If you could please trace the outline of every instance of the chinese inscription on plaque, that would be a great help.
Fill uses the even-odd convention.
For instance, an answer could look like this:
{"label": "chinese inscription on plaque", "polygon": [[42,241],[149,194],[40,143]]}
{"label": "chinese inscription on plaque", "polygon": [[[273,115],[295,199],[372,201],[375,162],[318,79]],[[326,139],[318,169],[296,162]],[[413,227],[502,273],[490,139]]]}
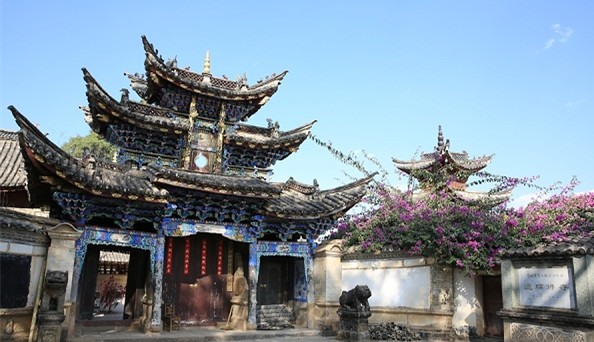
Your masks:
{"label": "chinese inscription on plaque", "polygon": [[572,273],[569,267],[565,266],[557,266],[559,267],[539,268],[518,268],[519,286],[519,293],[520,305],[525,306],[537,306],[567,309],[575,309],[575,296]]}

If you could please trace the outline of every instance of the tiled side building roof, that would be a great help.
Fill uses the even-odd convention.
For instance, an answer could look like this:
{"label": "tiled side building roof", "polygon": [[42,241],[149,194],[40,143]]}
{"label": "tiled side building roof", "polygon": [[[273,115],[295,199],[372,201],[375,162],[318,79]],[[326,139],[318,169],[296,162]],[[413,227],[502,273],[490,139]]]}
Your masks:
{"label": "tiled side building roof", "polygon": [[513,258],[526,257],[557,256],[590,255],[594,255],[594,226],[591,231],[582,235],[574,235],[569,237],[564,241],[555,241],[539,247],[533,247],[513,248],[505,250],[502,254],[503,257]]}
{"label": "tiled side building roof", "polygon": [[18,136],[18,132],[4,130],[0,130],[0,189],[7,190],[12,190],[23,189],[26,185],[26,174],[24,169],[23,158],[19,147]]}

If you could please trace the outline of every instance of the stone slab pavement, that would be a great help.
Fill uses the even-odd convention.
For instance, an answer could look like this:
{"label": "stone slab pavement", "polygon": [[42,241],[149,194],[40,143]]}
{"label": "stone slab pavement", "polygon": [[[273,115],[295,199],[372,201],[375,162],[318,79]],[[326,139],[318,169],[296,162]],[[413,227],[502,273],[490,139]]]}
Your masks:
{"label": "stone slab pavement", "polygon": [[[127,326],[113,327],[84,327],[77,327],[74,338],[67,339],[67,341],[76,342],[157,342],[161,341],[178,342],[200,342],[223,341],[236,341],[293,342],[335,342],[342,341],[335,336],[322,336],[318,330],[300,328],[277,330],[259,330],[243,331],[223,330],[213,327],[181,327],[180,330],[175,330],[171,332],[167,331],[160,333],[143,333],[133,328]],[[503,342],[503,338],[473,338],[469,342]],[[429,342],[444,342],[435,340]]]}
{"label": "stone slab pavement", "polygon": [[159,341],[184,342],[237,341],[259,341],[264,340],[268,342],[285,341],[289,342],[308,341],[314,342],[335,341],[339,341],[334,337],[329,337],[321,336],[319,331],[310,329],[304,329],[300,328],[277,330],[259,330],[243,331],[223,330],[212,327],[181,327],[180,330],[166,331],[159,333],[144,333],[126,326],[105,328],[106,327],[77,327],[74,338],[70,338],[66,341],[79,342],[155,342]]}

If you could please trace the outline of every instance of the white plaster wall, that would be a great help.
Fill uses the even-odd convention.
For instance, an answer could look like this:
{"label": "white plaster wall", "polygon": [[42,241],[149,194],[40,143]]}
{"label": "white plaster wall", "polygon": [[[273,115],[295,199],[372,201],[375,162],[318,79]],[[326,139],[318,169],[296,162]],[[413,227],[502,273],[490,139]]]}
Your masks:
{"label": "white plaster wall", "polygon": [[454,298],[455,308],[452,323],[453,327],[458,331],[465,331],[467,327],[474,327],[480,330],[483,326],[483,319],[482,308],[478,299],[478,295],[475,284],[477,277],[470,278],[462,273],[463,272],[455,268],[454,273]]}
{"label": "white plaster wall", "polygon": [[406,268],[402,261],[378,260],[361,260],[343,261],[342,276],[342,290],[349,290],[358,285],[366,285],[370,288],[372,295],[369,299],[370,306],[383,307],[406,307],[420,309],[430,309],[431,279],[431,273],[430,266],[426,266],[424,261],[419,258],[419,262],[412,262],[412,264],[424,265],[410,267],[411,262],[406,262]]}

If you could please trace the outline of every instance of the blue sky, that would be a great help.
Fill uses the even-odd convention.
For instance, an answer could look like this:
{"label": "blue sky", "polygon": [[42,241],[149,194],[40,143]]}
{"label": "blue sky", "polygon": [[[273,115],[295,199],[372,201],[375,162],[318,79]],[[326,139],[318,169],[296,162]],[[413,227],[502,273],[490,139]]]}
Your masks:
{"label": "blue sky", "polygon": [[[90,131],[78,106],[87,104],[81,68],[85,66],[112,96],[119,98],[121,88],[131,88],[123,72],[144,72],[144,53],[140,38],[143,33],[165,59],[177,56],[178,64],[201,71],[206,50],[210,50],[212,75],[233,78],[245,72],[250,85],[270,74],[290,70],[278,92],[248,123],[265,126],[267,117],[279,122],[282,130],[289,130],[316,119],[312,133],[344,152],[364,150],[377,158],[392,175],[390,181],[394,186],[407,183],[395,174],[391,157],[408,160],[422,151],[431,152],[436,143],[439,124],[454,151],[466,150],[473,157],[496,154],[486,171],[507,176],[541,176],[537,183],[546,186],[558,181],[568,183],[574,174],[581,182],[576,191],[594,190],[594,3],[588,1],[213,1],[1,1],[1,43],[0,128],[18,129],[7,107],[12,104],[59,145],[76,135],[85,135]],[[336,186],[346,181],[343,171],[358,178],[363,175],[339,162],[308,139],[297,153],[275,165],[274,181],[284,181],[290,177],[310,185],[316,177],[322,189]],[[513,193],[516,199],[529,196],[531,189],[519,188]]]}

